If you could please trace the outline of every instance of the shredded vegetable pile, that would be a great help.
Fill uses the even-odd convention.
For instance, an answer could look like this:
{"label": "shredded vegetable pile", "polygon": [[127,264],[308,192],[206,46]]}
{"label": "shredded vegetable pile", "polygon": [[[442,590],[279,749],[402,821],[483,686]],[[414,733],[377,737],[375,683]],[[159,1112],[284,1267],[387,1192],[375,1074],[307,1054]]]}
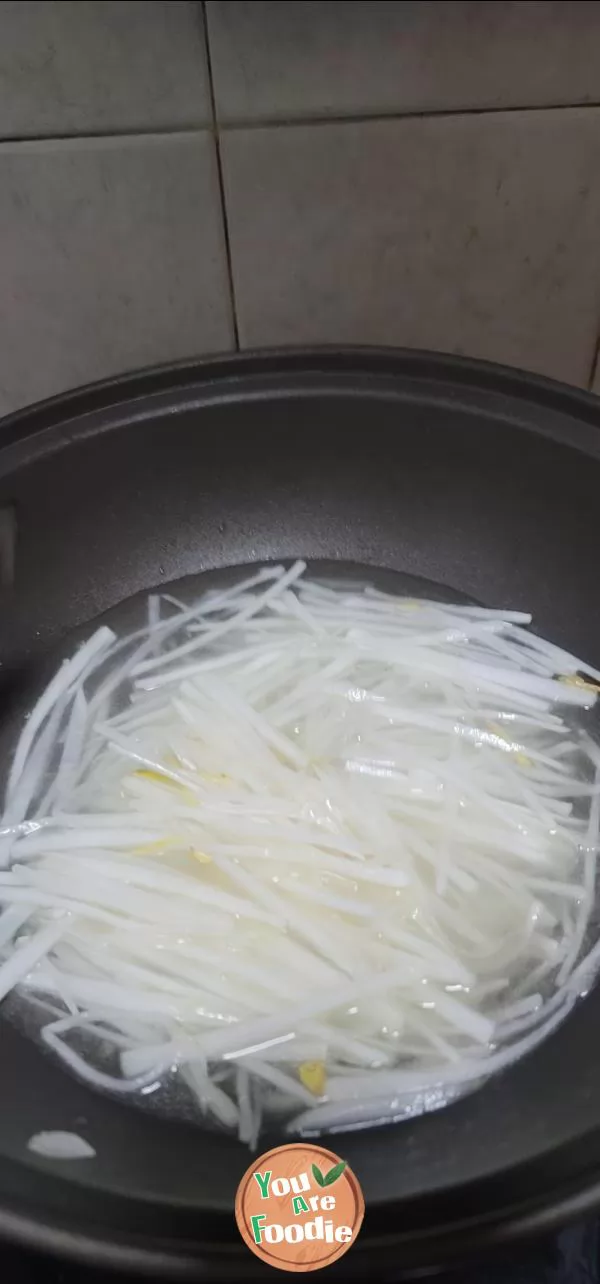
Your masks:
{"label": "shredded vegetable pile", "polygon": [[600,750],[587,728],[600,674],[529,631],[527,614],[393,597],[366,586],[330,585],[304,578],[305,565],[260,569],[232,587],[207,591],[190,606],[167,594],[149,597],[147,626],[121,639],[103,625],[60,668],[24,724],[10,769],[0,841],[0,999],[18,986],[19,1000],[41,1011],[41,1038],[66,1066],[100,1090],[149,1096],[175,1081],[201,1117],[235,1131],[252,1146],[264,1121],[306,1135],[400,1118],[443,1105],[530,1050],[557,1026],[594,978],[600,947],[591,942],[600,810]]}

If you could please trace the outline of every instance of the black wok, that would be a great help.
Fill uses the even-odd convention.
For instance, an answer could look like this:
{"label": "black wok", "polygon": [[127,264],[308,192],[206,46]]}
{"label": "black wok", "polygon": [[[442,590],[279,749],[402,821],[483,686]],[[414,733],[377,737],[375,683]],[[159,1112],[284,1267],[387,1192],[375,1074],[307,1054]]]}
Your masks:
{"label": "black wok", "polygon": [[[492,605],[531,609],[540,632],[600,666],[600,511],[600,400],[558,384],[484,364],[420,353],[355,350],[238,356],[135,375],[53,400],[5,420],[0,427],[0,704],[5,718],[28,689],[38,662],[66,633],[140,591],[207,568],[299,556],[396,570]],[[400,1126],[347,1135],[338,1143],[362,1183],[367,1211],[359,1241],[330,1276],[380,1277],[444,1263],[553,1225],[600,1204],[600,990],[594,991],[542,1047],[474,1095],[436,1114]],[[0,1235],[84,1261],[153,1271],[160,1278],[242,1279],[265,1273],[237,1236],[232,1213],[235,1188],[248,1163],[248,1152],[233,1140],[145,1114],[94,1094],[47,1060],[33,1043],[3,1020],[0,1062]],[[49,1127],[77,1130],[83,1120],[98,1157],[72,1166],[36,1158],[25,1147],[30,1134]]]}

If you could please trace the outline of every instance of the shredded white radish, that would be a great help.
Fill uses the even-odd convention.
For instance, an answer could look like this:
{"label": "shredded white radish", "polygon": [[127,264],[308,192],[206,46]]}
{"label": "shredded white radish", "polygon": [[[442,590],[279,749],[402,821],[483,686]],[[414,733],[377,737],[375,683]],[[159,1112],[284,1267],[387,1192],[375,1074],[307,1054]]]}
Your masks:
{"label": "shredded white radish", "polygon": [[600,842],[600,749],[587,728],[600,673],[532,633],[527,614],[395,597],[372,589],[305,580],[303,562],[292,565],[262,568],[229,588],[211,589],[190,606],[167,594],[149,597],[146,625],[119,641],[104,625],[61,667],[27,719],[10,767],[0,847],[0,999],[17,986],[23,1003],[41,1013],[43,1041],[71,1070],[98,1089],[133,1096],[176,1083],[202,1114],[254,1146],[263,1118],[307,1134],[409,1117],[452,1101],[539,1044],[563,1020],[600,965],[600,946],[589,940]]}
{"label": "shredded white radish", "polygon": [[52,1131],[43,1131],[32,1136],[28,1142],[28,1149],[34,1153],[45,1158],[70,1160],[94,1157],[96,1153],[94,1148],[83,1138],[77,1134],[67,1131],[56,1130]]}

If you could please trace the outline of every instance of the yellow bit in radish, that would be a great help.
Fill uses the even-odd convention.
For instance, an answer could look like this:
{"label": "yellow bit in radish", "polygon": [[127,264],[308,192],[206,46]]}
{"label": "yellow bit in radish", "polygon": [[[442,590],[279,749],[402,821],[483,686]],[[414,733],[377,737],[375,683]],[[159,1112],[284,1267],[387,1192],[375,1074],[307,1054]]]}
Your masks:
{"label": "yellow bit in radish", "polygon": [[304,1086],[317,1097],[323,1096],[326,1088],[326,1072],[324,1063],[321,1061],[306,1061],[299,1066],[299,1078]]}

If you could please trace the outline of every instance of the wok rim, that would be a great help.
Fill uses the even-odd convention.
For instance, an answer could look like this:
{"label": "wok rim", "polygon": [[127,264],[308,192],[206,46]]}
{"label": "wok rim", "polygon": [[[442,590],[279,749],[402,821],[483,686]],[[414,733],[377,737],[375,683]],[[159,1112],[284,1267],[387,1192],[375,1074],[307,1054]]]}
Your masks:
{"label": "wok rim", "polygon": [[[472,358],[409,348],[334,345],[250,350],[170,363],[108,378],[44,400],[14,412],[0,420],[0,453],[17,469],[37,452],[37,439],[70,423],[120,411],[139,399],[180,398],[184,407],[195,385],[225,387],[255,376],[282,380],[281,387],[304,374],[404,378],[420,383],[432,380],[441,386],[524,402],[559,416],[548,435],[600,460],[600,399],[592,393],[537,374]],[[365,1237],[349,1259],[345,1259],[346,1275],[361,1276],[368,1254],[374,1254],[376,1269],[393,1267],[401,1273],[442,1267],[551,1231],[600,1207],[600,1169],[597,1165],[535,1197],[460,1219],[411,1232],[402,1231]],[[175,1279],[198,1278],[199,1271],[215,1281],[256,1276],[256,1266],[241,1242],[236,1246],[156,1239],[152,1248],[145,1237],[116,1233],[110,1225],[81,1228],[81,1217],[48,1219],[0,1203],[0,1238],[31,1251],[92,1266]],[[76,438],[84,427],[79,421],[63,443]],[[574,437],[572,420],[582,427]],[[572,421],[561,425],[560,416]]]}
{"label": "wok rim", "polygon": [[[397,1233],[360,1240],[350,1259],[345,1262],[345,1277],[350,1280],[362,1278],[366,1268],[380,1270],[395,1269],[398,1279],[409,1279],[488,1256],[492,1250],[509,1249],[522,1241],[550,1234],[600,1208],[600,1173],[595,1173],[593,1179],[574,1190],[565,1188],[553,1200],[528,1201],[484,1218],[478,1215],[449,1224],[429,1228],[426,1236],[428,1248],[426,1260],[421,1252],[410,1254],[411,1242],[421,1243],[424,1238],[422,1231],[416,1235]],[[265,1278],[245,1250],[242,1242],[235,1246],[196,1244],[182,1245],[158,1238],[154,1247],[147,1247],[141,1238],[133,1236],[112,1237],[109,1231],[105,1233],[63,1225],[59,1226],[0,1206],[0,1240],[38,1254],[48,1254],[60,1261],[70,1261],[86,1266],[175,1281],[199,1278],[199,1271],[216,1284],[224,1284],[228,1280]]]}
{"label": "wok rim", "polygon": [[[573,416],[600,429],[600,398],[593,392],[537,373],[481,359],[424,349],[375,345],[332,345],[276,346],[215,354],[145,367],[88,383],[19,408],[0,418],[0,453],[15,440],[26,438],[96,411],[105,411],[135,399],[163,392],[185,392],[195,385],[256,375],[345,374],[388,375],[447,383],[464,388],[472,387],[481,392],[497,393]],[[565,433],[562,440],[572,441]]]}

